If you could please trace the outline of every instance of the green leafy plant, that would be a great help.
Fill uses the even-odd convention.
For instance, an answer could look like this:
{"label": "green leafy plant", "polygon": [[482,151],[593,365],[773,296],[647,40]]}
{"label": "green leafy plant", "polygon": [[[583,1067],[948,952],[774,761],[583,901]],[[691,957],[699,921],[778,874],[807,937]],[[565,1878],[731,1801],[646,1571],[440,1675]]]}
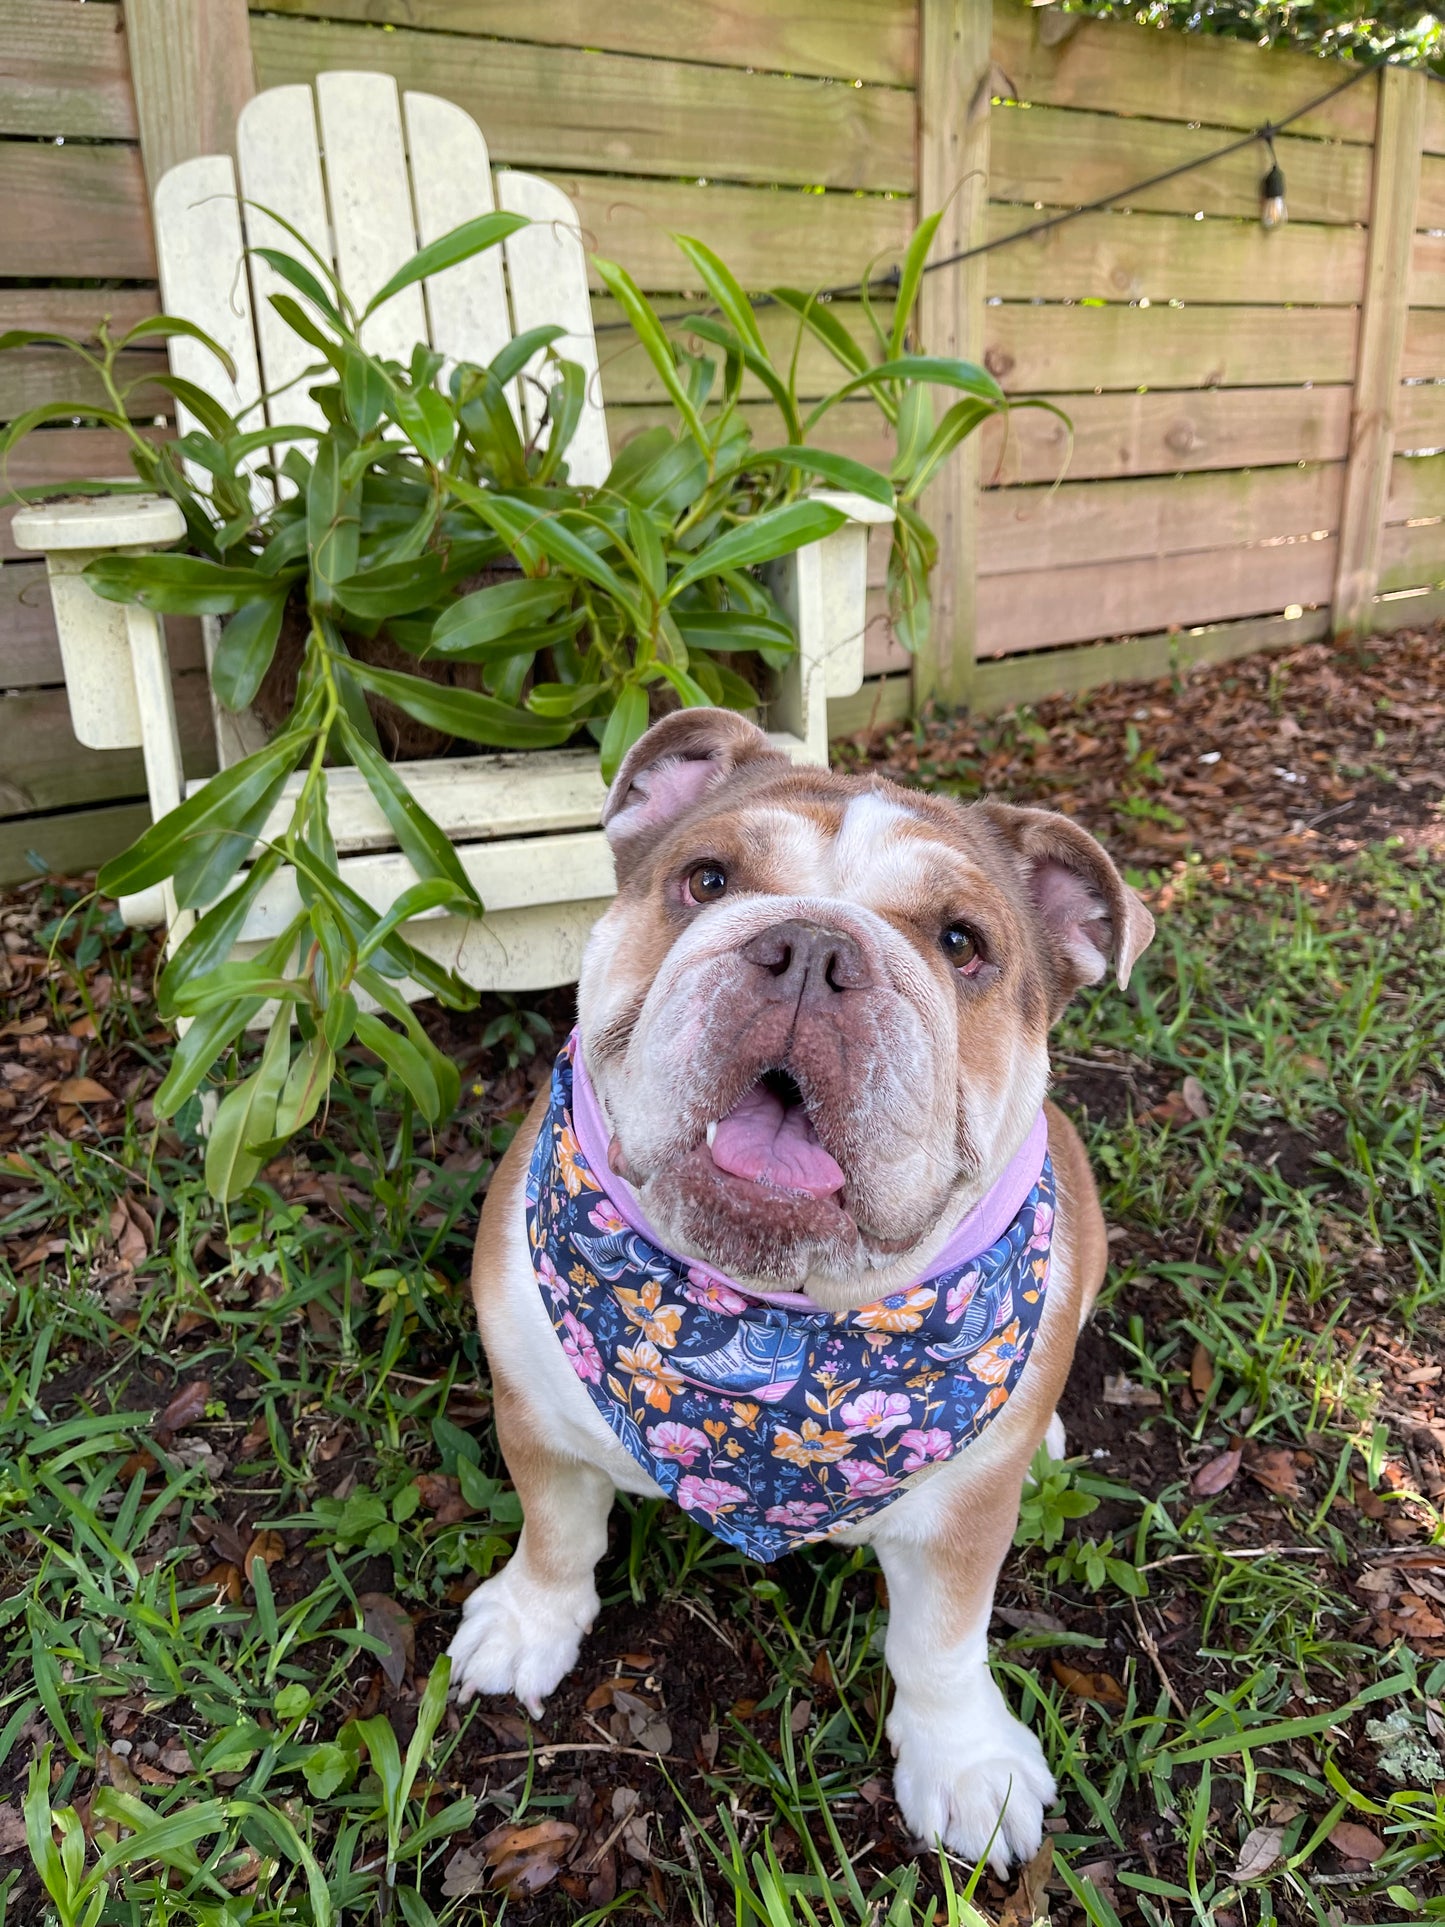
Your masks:
{"label": "green leafy plant", "polygon": [[[365,323],[396,293],[497,244],[525,222],[500,212],[473,220],[420,251],[359,311],[326,262],[292,231],[299,251],[255,250],[287,288],[268,297],[277,316],[317,357],[303,376],[325,422],[285,424],[284,395],[268,398],[272,421],[237,420],[192,381],[148,375],[200,424],[173,444],[154,444],[131,423],[136,383],[122,384],[120,356],[147,342],[188,335],[230,360],[194,323],[160,315],[96,346],[24,330],[0,336],[0,350],[60,341],[80,358],[106,403],[48,403],[15,421],[0,440],[0,459],[33,427],[82,411],[127,436],[141,486],[173,497],[186,517],[184,544],[167,553],[99,557],[85,571],[99,595],[163,612],[224,618],[210,673],[221,702],[242,712],[278,680],[289,636],[295,659],[270,739],[163,817],[101,872],[100,888],[115,895],[169,886],[182,913],[157,991],[161,1014],[186,1026],[154,1110],[172,1117],[233,1059],[242,1033],[273,1009],[259,1063],[222,1100],[207,1143],[206,1180],[219,1199],[237,1198],[287,1140],[316,1121],[348,1043],[374,1053],[403,1112],[435,1127],[458,1101],[458,1076],[409,1009],[402,981],[459,1009],[476,995],[407,939],[406,926],[424,916],[482,917],[485,909],[452,844],[419,804],[384,747],[378,717],[452,741],[525,751],[591,736],[608,779],[661,703],[755,708],[798,645],[758,570],[839,527],[842,512],[807,492],[821,482],[896,510],[890,578],[897,632],[913,648],[927,636],[927,580],[937,547],[917,504],[963,437],[1008,405],[994,378],[967,361],[911,353],[909,328],[937,216],[921,224],[907,250],[887,328],[864,292],[872,339],[866,349],[819,297],[784,286],[771,294],[841,365],[840,385],[805,410],[796,393],[797,349],[785,368],[771,357],[748,295],[713,251],[687,236],[676,241],[713,306],[686,323],[708,352],[680,348],[626,270],[607,260],[594,264],[660,376],[676,417],[627,443],[600,488],[573,484],[566,460],[586,399],[583,368],[558,353],[561,326],[531,328],[486,365],[454,364],[423,343],[403,365],[364,346]],[[344,879],[330,826],[328,764],[358,770],[417,877],[381,915]],[[810,444],[841,402],[871,397],[895,431],[898,454],[888,474]],[[760,381],[784,422],[785,442],[759,450],[738,404],[745,375]],[[253,956],[233,956],[239,934],[263,894],[280,928]],[[520,380],[546,395],[540,425],[524,436],[511,401]],[[934,391],[956,396],[936,420]]]}

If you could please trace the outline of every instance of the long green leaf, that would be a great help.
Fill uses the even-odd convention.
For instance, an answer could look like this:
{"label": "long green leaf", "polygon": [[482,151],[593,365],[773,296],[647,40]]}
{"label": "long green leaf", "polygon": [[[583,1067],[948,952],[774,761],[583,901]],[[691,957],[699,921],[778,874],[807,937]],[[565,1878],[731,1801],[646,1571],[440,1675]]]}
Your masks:
{"label": "long green leaf", "polygon": [[495,245],[529,224],[526,217],[514,213],[493,212],[459,225],[417,252],[394,274],[372,298],[363,313],[363,320],[404,288],[456,265]]}
{"label": "long green leaf", "polygon": [[530,503],[480,489],[457,478],[449,478],[454,493],[513,548],[530,545],[569,574],[580,575],[613,596],[637,628],[645,627],[645,618],[637,595],[609,564],[555,514],[550,514]]}
{"label": "long green leaf", "polygon": [[222,898],[199,919],[165,965],[156,985],[157,1010],[167,1020],[176,1015],[175,993],[225,963],[234,946],[257,894],[281,865],[281,855],[278,849],[264,850],[236,889]]}
{"label": "long green leaf", "polygon": [[230,353],[212,336],[194,322],[176,315],[161,314],[146,318],[131,328],[121,339],[119,344],[123,349],[143,340],[185,337],[198,341],[216,357],[230,380],[235,383],[237,376],[236,366]]}
{"label": "long green leaf", "polygon": [[323,1033],[318,1030],[302,1048],[291,1066],[277,1104],[273,1128],[276,1139],[283,1140],[290,1137],[310,1123],[328,1092],[334,1075],[335,1059],[333,1050]]}
{"label": "long green leaf", "polygon": [[692,582],[730,570],[740,570],[768,562],[827,535],[843,525],[847,519],[839,509],[817,502],[801,501],[768,511],[751,521],[739,525],[710,544],[672,580],[667,594],[670,600]]}
{"label": "long green leaf", "polygon": [[284,587],[277,592],[256,599],[239,608],[221,632],[211,665],[211,683],[214,694],[234,713],[249,708],[273,660],[286,609],[287,591]]}
{"label": "long green leaf", "polygon": [[428,607],[458,575],[458,570],[449,569],[439,554],[431,553],[415,558],[391,562],[366,570],[335,584],[335,601],[349,613],[365,620],[382,620]]}
{"label": "long green leaf", "polygon": [[706,451],[709,445],[705,426],[679,373],[674,350],[655,311],[629,273],[616,263],[594,254],[593,265],[608,290],[618,302],[687,426],[700,448]]}
{"label": "long green leaf", "polygon": [[560,612],[571,598],[570,586],[554,579],[522,579],[497,583],[460,598],[443,612],[431,631],[427,654],[445,657],[456,656],[541,624]]}
{"label": "long green leaf", "polygon": [[915,229],[907,248],[901,270],[892,331],[890,337],[890,352],[893,357],[902,356],[905,346],[909,322],[925,270],[926,258],[942,217],[942,209],[921,221]]}
{"label": "long green leaf", "polygon": [[890,507],[894,505],[895,495],[892,483],[874,468],[845,456],[801,446],[791,445],[758,451],[748,457],[749,465],[773,462]]}
{"label": "long green leaf", "polygon": [[430,818],[389,763],[345,721],[341,727],[342,742],[391,827],[402,850],[419,876],[447,879],[478,917],[484,908],[450,840]]}
{"label": "long green leaf", "polygon": [[228,614],[259,598],[267,599],[275,587],[275,578],[262,577],[255,569],[226,566],[197,556],[171,552],[149,554],[101,556],[87,565],[84,576],[96,593],[107,600],[137,604],[165,614]]}
{"label": "long green leaf", "polygon": [[867,354],[828,304],[820,301],[817,295],[780,285],[770,290],[774,300],[797,316],[846,369],[856,375],[865,372],[869,365]]}
{"label": "long green leaf", "polygon": [[369,690],[429,727],[464,740],[509,748],[540,748],[561,745],[573,731],[567,722],[551,722],[472,691],[446,687],[352,660],[344,671]]}
{"label": "long green leaf", "polygon": [[251,251],[270,266],[274,272],[304,295],[339,331],[343,328],[342,318],[330,295],[313,272],[301,262],[281,251],[259,246]]}
{"label": "long green leaf", "polygon": [[742,342],[766,363],[770,360],[751,301],[728,267],[712,249],[694,238],[675,232],[669,236],[697,271],[712,298]]}
{"label": "long green leaf", "polygon": [[355,1032],[356,1040],[380,1058],[389,1073],[410,1095],[427,1122],[435,1125],[441,1120],[441,1102],[435,1079],[422,1053],[410,1039],[399,1034],[372,1014],[363,1012],[356,1017]]}
{"label": "long green leaf", "polygon": [[439,908],[456,915],[468,915],[476,905],[475,892],[470,888],[462,891],[447,877],[427,877],[416,882],[402,891],[364,939],[358,950],[358,962],[364,962],[389,939],[392,932],[409,921]]}
{"label": "long green leaf", "polygon": [[627,752],[646,730],[649,716],[649,704],[646,690],[634,683],[629,683],[622,690],[609,716],[600,747],[601,773],[604,781],[610,783]]}
{"label": "long green leaf", "polygon": [[885,383],[903,381],[956,388],[1001,408],[1007,406],[1007,399],[995,378],[979,365],[952,357],[906,355],[881,362],[845,382],[815,407],[810,417],[810,424],[850,394],[866,388],[877,388]]}
{"label": "long green leaf", "polygon": [[673,609],[674,619],[688,646],[716,652],[776,650],[795,651],[797,642],[787,625],[772,618],[738,610],[720,612]]}
{"label": "long green leaf", "polygon": [[345,456],[339,440],[328,436],[320,442],[308,489],[307,502],[308,547],[311,558],[312,594],[313,602],[327,609],[334,603],[336,585],[356,574],[360,537],[360,477],[348,483],[341,473]]}
{"label": "long green leaf", "polygon": [[276,1108],[289,1064],[290,1008],[284,1004],[274,1018],[259,1068],[225,1097],[218,1109],[207,1144],[205,1173],[208,1190],[221,1202],[230,1202],[244,1190],[260,1172],[263,1156],[250,1147],[273,1137]]}
{"label": "long green leaf", "polygon": [[738,337],[735,332],[705,317],[695,317],[688,323],[690,332],[740,357],[743,364],[764,386],[783,415],[786,432],[796,440],[802,436],[802,425],[796,397],[788,384],[767,358]]}
{"label": "long green leaf", "polygon": [[229,830],[295,766],[310,735],[300,730],[275,738],[257,752],[211,778],[202,789],[150,827],[129,850],[110,860],[101,870],[97,885],[106,894],[114,896],[146,889],[172,875],[188,844],[204,833]]}

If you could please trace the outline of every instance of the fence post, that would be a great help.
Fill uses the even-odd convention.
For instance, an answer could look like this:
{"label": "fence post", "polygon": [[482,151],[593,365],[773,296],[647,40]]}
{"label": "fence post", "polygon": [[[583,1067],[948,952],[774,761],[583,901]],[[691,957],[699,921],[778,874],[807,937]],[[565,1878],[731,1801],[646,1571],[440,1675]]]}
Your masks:
{"label": "fence post", "polygon": [[163,173],[178,162],[205,154],[233,152],[236,115],[256,91],[246,0],[125,0],[124,20],[147,185],[152,194]]}
{"label": "fence post", "polygon": [[[918,213],[922,217],[946,208],[931,251],[940,258],[973,246],[985,237],[988,196],[989,119],[992,61],[992,0],[920,0],[918,107]],[[922,507],[939,541],[939,561],[934,575],[931,639],[914,663],[914,705],[933,700],[950,707],[967,703],[974,664],[979,443],[974,435],[956,451],[927,492]],[[926,352],[983,361],[985,261],[981,259],[924,277],[919,300],[919,333]]]}
{"label": "fence post", "polygon": [[1389,495],[1418,196],[1427,77],[1422,71],[1386,66],[1380,75],[1365,283],[1361,307],[1349,450],[1343,499],[1332,612],[1332,632],[1339,638],[1365,636],[1372,628],[1385,511]]}

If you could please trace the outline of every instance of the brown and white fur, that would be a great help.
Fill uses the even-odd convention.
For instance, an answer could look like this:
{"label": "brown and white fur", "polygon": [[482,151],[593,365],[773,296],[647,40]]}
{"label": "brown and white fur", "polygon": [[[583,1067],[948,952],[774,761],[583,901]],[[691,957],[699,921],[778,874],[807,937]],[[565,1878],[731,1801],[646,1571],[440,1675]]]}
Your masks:
{"label": "brown and white fur", "polygon": [[[984,802],[965,807],[876,779],[792,767],[749,722],[712,709],[677,713],[648,730],[618,771],[603,818],[617,862],[619,894],[590,937],[579,987],[580,1045],[612,1135],[611,1155],[669,1248],[764,1287],[802,1289],[830,1310],[866,1305],[918,1275],[1018,1151],[1046,1094],[1049,1028],[1076,987],[1102,978],[1111,959],[1121,987],[1153,931],[1152,918],[1092,838],[1060,815]],[[1036,1738],[1011,1716],[987,1666],[986,1636],[997,1573],[1011,1541],[1028,1464],[1044,1437],[1063,1452],[1055,1411],[1079,1331],[1105,1275],[1105,1228],[1083,1145],[1069,1121],[1046,1105],[1057,1193],[1049,1293],[1039,1333],[1015,1394],[973,1446],[915,1477],[901,1496],[838,1539],[873,1546],[890,1589],[885,1652],[896,1690],[888,1722],[899,1807],[916,1836],[1004,1867],[1037,1849],[1055,1786]],[[522,1182],[547,1101],[544,1092],[496,1173],[482,1216],[472,1276],[480,1329],[493,1377],[499,1439],[526,1519],[512,1561],[469,1597],[450,1653],[460,1695],[515,1693],[534,1713],[573,1665],[599,1605],[594,1579],[615,1489],[653,1497],[661,1490],[615,1439],[571,1370],[542,1303],[527,1249]],[[832,1198],[796,1196],[717,1169],[707,1131],[763,1073],[782,1067],[798,1085],[814,1133],[846,1176]],[[959,924],[969,933],[964,967],[943,953],[940,933]]]}

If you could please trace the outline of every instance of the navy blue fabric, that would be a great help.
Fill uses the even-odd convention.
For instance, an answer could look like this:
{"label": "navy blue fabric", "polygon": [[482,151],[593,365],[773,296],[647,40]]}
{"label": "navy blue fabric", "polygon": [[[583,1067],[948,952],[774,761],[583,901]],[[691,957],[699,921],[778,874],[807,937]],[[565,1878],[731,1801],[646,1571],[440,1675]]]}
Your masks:
{"label": "navy blue fabric", "polygon": [[529,1240],[543,1302],[573,1369],[619,1442],[671,1497],[722,1540],[763,1561],[859,1521],[892,1502],[915,1473],[967,1447],[1005,1404],[1021,1374],[1040,1321],[1048,1284],[1054,1193],[1050,1161],[1006,1234],[970,1263],[845,1314],[784,1309],[747,1296],[649,1242],[624,1222],[580,1152],[572,1121],[571,1045],[554,1066],[550,1106],[531,1159],[525,1199]]}

